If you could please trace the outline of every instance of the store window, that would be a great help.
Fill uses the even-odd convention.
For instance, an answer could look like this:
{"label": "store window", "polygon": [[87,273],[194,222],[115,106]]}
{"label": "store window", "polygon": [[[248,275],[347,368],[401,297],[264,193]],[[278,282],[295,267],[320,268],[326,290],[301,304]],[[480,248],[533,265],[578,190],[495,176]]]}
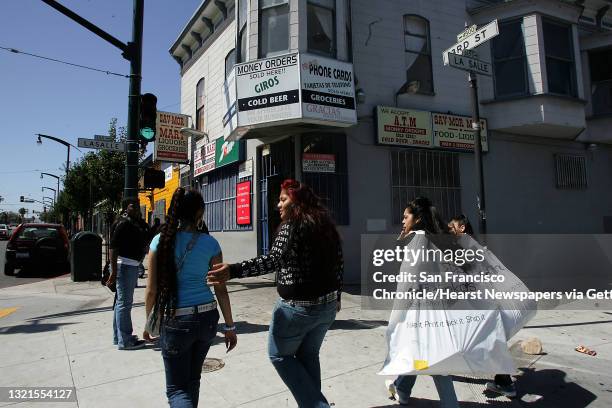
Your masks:
{"label": "store window", "polygon": [[308,0],[307,5],[307,33],[308,51],[314,53],[320,54],[335,58],[336,54],[335,27],[335,0]]}
{"label": "store window", "polygon": [[[202,185],[201,189],[205,204],[205,222],[211,232],[234,231],[252,230],[252,225],[238,225],[236,218],[236,183],[244,181],[250,181],[251,177],[239,179],[239,164],[235,163],[212,171],[206,174],[206,184]],[[251,188],[251,203],[252,201],[253,188]]]}
{"label": "store window", "polygon": [[225,59],[225,78],[227,78],[234,66],[236,62],[236,56],[235,49],[232,49],[227,55]]}
{"label": "store window", "polygon": [[238,24],[239,30],[238,37],[239,51],[236,56],[238,63],[245,62],[247,61],[247,30],[246,30],[249,12],[248,5],[249,4],[248,0],[236,0],[239,2],[238,15]]}
{"label": "store window", "polygon": [[289,0],[259,0],[259,57],[263,58],[283,53],[289,50]]}
{"label": "store window", "polygon": [[407,82],[403,87],[404,93],[434,94],[430,38],[429,22],[425,18],[415,15],[404,15],[404,22],[405,67],[406,67]]}
{"label": "store window", "polygon": [[394,224],[401,224],[403,212],[410,201],[419,196],[423,196],[429,198],[437,209],[443,219],[447,220],[456,215],[461,213],[461,187],[459,169],[459,154],[455,153],[406,149],[391,152],[392,219]]}
{"label": "store window", "polygon": [[205,129],[205,79],[203,78],[197,83],[196,90],[196,126],[197,130],[204,131]]}
{"label": "store window", "polygon": [[612,48],[603,50],[589,52],[589,59],[591,83],[591,99],[593,115],[607,115],[612,114],[612,68]]}
{"label": "store window", "polygon": [[347,168],[346,136],[342,134],[325,134],[317,133],[302,135],[302,181],[313,188],[315,193],[320,196],[324,204],[329,210],[337,225],[349,225],[348,181]]}
{"label": "store window", "polygon": [[574,58],[574,50],[572,36],[572,29],[571,25],[543,18],[542,22],[544,38],[546,59],[546,70],[548,81],[548,91],[552,93],[570,96],[576,96],[576,74]]}
{"label": "store window", "polygon": [[492,47],[494,74],[495,93],[496,97],[503,97],[525,95],[529,94],[529,89],[527,79],[527,61],[525,51],[522,23],[522,19],[499,23],[499,35],[492,40]]}

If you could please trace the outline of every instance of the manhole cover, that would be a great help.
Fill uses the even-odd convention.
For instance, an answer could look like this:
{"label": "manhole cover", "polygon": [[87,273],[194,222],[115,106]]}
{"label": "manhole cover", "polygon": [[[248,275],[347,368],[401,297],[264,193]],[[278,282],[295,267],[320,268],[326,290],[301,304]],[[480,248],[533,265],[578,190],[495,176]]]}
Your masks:
{"label": "manhole cover", "polygon": [[224,363],[222,359],[212,358],[206,358],[203,364],[202,371],[204,373],[212,372],[215,371],[219,370],[224,367]]}

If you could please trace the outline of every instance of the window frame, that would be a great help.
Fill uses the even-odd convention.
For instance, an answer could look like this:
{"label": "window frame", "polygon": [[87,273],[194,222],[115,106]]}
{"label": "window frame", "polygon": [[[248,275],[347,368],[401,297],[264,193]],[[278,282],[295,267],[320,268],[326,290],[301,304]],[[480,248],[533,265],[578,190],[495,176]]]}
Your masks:
{"label": "window frame", "polygon": [[[227,79],[232,70],[236,64],[237,63],[236,56],[236,50],[237,49],[233,48],[226,54],[224,61],[225,61],[224,67],[225,71],[225,77],[223,78]],[[234,58],[234,59],[233,63],[230,68],[228,71],[228,64],[227,66],[228,59],[232,54]]]}
{"label": "window frame", "polygon": [[[205,127],[206,121],[204,116],[203,119],[203,123],[200,127],[200,111],[203,117],[205,114],[205,108],[206,104],[205,99],[205,87],[206,83],[205,81],[205,77],[203,77],[196,83],[196,102],[195,107],[196,105],[195,125],[196,129],[203,132]],[[198,90],[202,82],[202,91],[201,106],[200,102],[199,97]]]}
{"label": "window frame", "polygon": [[[540,21],[542,25],[542,33],[544,45],[544,53],[543,58],[546,65],[546,82],[548,93],[556,95],[571,97],[578,97],[578,91],[577,76],[576,63],[575,46],[573,32],[573,24],[561,21],[557,19],[545,16],[542,16]],[[570,59],[557,56],[549,56],[546,47],[546,36],[544,28],[545,24],[550,24],[565,28],[567,29],[568,37],[570,48]],[[571,67],[570,72],[570,85],[571,89],[569,94],[551,91],[550,86],[549,64],[548,63],[549,59],[560,61],[565,63],[569,63]]]}
{"label": "window frame", "polygon": [[[492,72],[494,99],[499,100],[531,95],[531,91],[529,85],[529,80],[528,75],[529,75],[524,33],[523,28],[524,17],[522,15],[521,17],[513,18],[499,22],[499,30],[501,34],[503,25],[515,23],[519,23],[521,31],[521,44],[522,56],[509,57],[498,59],[495,58],[495,51],[494,49],[495,39],[490,40],[490,45]],[[524,83],[524,90],[521,92],[500,95],[498,94],[497,85],[496,64],[500,62],[505,62],[512,61],[521,59],[523,63],[523,71],[525,80]]]}
{"label": "window frame", "polygon": [[[431,45],[431,24],[429,20],[423,16],[417,14],[409,13],[402,16],[402,26],[403,34],[402,39],[404,46],[404,66],[405,64],[405,54],[408,53],[414,54],[418,56],[427,56],[429,61],[429,68],[431,80],[431,91],[417,91],[415,94],[435,96],[435,84],[433,72],[432,50]],[[412,17],[423,21],[426,25],[427,32],[426,36],[411,33],[407,30],[406,17]],[[409,36],[422,39],[426,39],[428,54],[407,49],[406,36]],[[405,66],[406,77],[410,67]]]}
{"label": "window frame", "polygon": [[311,6],[331,11],[332,15],[332,30],[333,34],[332,43],[332,48],[331,53],[323,52],[319,50],[311,49],[309,41],[310,40],[309,29],[309,25],[307,24],[306,32],[307,42],[307,52],[313,54],[324,56],[331,58],[337,58],[337,21],[336,23],[337,16],[336,12],[337,8],[337,4],[336,0],[332,0],[333,2],[333,9],[316,2],[316,0],[306,0],[306,12],[308,17],[308,9]]}
{"label": "window frame", "polygon": [[288,10],[287,19],[287,33],[290,34],[290,20],[291,8],[289,0],[281,0],[284,2],[281,3],[263,7],[262,4],[264,0],[258,0],[258,56],[260,59],[272,57],[279,55],[282,55],[289,52],[290,48],[290,40],[288,36],[286,49],[267,53],[265,56],[262,52],[262,44],[263,34],[262,17],[263,11],[274,8],[278,8],[286,6]]}

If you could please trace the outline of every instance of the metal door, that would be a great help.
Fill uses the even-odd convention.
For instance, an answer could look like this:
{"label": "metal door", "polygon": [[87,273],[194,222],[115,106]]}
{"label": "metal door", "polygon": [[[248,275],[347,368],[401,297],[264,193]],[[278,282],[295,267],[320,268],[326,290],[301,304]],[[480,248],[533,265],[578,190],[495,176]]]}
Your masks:
{"label": "metal door", "polygon": [[267,254],[273,241],[275,233],[280,223],[280,217],[276,207],[280,191],[280,185],[286,178],[294,178],[294,144],[292,138],[288,138],[281,141],[262,147],[258,150],[259,170],[259,190],[260,194],[259,207],[259,216],[258,235],[260,239],[260,243],[259,254]]}

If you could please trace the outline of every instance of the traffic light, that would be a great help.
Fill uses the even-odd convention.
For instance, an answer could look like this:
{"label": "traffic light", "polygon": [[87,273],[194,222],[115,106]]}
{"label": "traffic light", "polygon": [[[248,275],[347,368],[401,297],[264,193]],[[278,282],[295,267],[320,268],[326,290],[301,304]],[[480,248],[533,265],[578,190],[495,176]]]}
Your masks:
{"label": "traffic light", "polygon": [[24,196],[20,196],[20,202],[24,202],[25,201]]}
{"label": "traffic light", "polygon": [[147,189],[157,188],[161,188],[165,187],[165,175],[164,171],[154,169],[150,168],[145,168],[144,171],[143,180],[144,188]]}
{"label": "traffic light", "polygon": [[139,131],[141,143],[145,144],[154,140],[156,135],[157,108],[156,106],[157,100],[156,96],[150,93],[141,94],[140,115],[140,133]]}

